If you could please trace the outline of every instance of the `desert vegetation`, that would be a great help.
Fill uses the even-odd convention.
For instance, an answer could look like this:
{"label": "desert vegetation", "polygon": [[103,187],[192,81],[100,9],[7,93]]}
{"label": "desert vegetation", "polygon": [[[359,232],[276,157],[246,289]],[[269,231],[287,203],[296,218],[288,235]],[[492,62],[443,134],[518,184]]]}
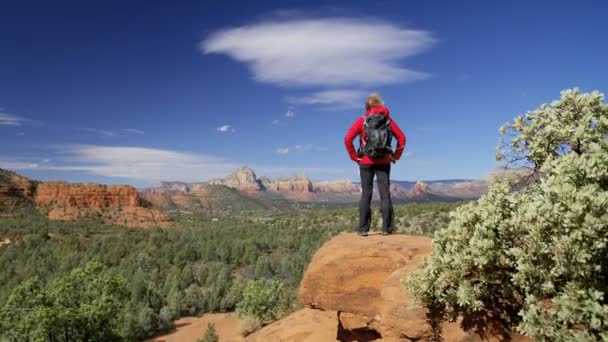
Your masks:
{"label": "desert vegetation", "polygon": [[[353,231],[357,223],[357,209],[353,208],[215,212],[211,215],[195,214],[175,216],[176,228],[130,229],[105,223],[100,220],[51,221],[34,207],[25,207],[0,221],[0,239],[12,241],[0,247],[0,321],[1,340],[13,341],[32,340],[64,341],[85,340],[140,340],[171,329],[176,318],[211,312],[239,311],[242,318],[241,330],[244,335],[253,332],[264,324],[280,318],[298,308],[295,298],[296,290],[313,253],[327,240],[342,231]],[[462,204],[454,203],[404,204],[395,208],[398,231],[429,235],[446,223],[449,211]],[[93,317],[104,324],[100,327],[79,324]],[[273,302],[267,302],[268,293],[272,293]],[[101,295],[103,302],[97,300]]]}
{"label": "desert vegetation", "polygon": [[498,182],[478,201],[469,203],[456,209],[447,228],[435,231],[433,253],[426,261],[424,267],[406,281],[410,290],[423,304],[430,307],[430,320],[455,320],[460,317],[464,327],[482,333],[500,334],[508,338],[513,328],[537,341],[608,341],[608,182],[608,108],[601,93],[582,93],[577,89],[563,91],[560,99],[521,116],[501,128],[503,140],[496,157],[518,167],[529,169],[528,176],[518,181],[507,179]]}

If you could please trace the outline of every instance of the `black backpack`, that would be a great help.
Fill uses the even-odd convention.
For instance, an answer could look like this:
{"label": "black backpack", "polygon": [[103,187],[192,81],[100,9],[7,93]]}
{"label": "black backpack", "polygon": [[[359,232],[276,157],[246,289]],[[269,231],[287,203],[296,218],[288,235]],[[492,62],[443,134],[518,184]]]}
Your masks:
{"label": "black backpack", "polygon": [[392,138],[392,133],[390,127],[390,119],[381,114],[371,114],[364,117],[365,141],[362,142],[360,149],[360,154],[366,155],[374,159],[392,155],[393,151],[391,146]]}

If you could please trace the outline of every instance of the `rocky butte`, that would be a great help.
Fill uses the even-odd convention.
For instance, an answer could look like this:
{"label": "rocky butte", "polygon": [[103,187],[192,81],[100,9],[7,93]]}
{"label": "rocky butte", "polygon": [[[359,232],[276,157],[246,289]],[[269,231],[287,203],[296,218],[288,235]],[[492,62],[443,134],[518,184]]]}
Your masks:
{"label": "rocky butte", "polygon": [[15,207],[32,203],[36,188],[36,183],[25,177],[0,169],[0,207],[13,208]]}
{"label": "rocky butte", "polygon": [[168,226],[172,224],[170,218],[158,209],[146,207],[134,187],[123,185],[104,185],[91,183],[75,184],[60,182],[46,182],[38,185],[35,198],[35,204],[45,212],[50,219],[59,220],[73,220],[83,217],[98,217],[104,221],[131,227]]}
{"label": "rocky butte", "polygon": [[[206,185],[221,185],[235,189],[248,196],[260,199],[281,198],[294,201],[313,202],[355,202],[359,200],[360,193],[358,184],[346,179],[319,181],[312,180],[301,173],[293,177],[284,177],[273,179],[264,176],[258,177],[250,167],[241,167],[224,178],[219,178],[209,181]],[[394,182],[390,185],[393,199],[406,201],[411,200],[421,201],[430,200],[452,200],[476,198],[487,191],[487,182],[483,180],[476,181],[462,180],[446,180],[448,181],[418,182]],[[160,194],[174,196],[178,194],[191,194],[194,186],[205,188],[205,183],[162,182],[155,187],[139,190],[149,199],[155,203],[163,203]]]}
{"label": "rocky butte", "polygon": [[253,170],[247,167],[243,167],[238,169],[225,178],[216,179],[209,181],[209,184],[223,185],[243,191],[249,192],[253,192],[257,191],[264,190],[264,187],[261,183],[257,178]]}
{"label": "rocky butte", "polygon": [[11,172],[0,169],[0,208],[11,210],[21,206],[32,205],[52,220],[75,220],[81,218],[92,218],[111,223],[132,227],[169,226],[173,224],[170,218],[164,213],[143,201],[134,187],[125,185],[105,185],[90,183],[83,184],[60,182],[35,182]]}

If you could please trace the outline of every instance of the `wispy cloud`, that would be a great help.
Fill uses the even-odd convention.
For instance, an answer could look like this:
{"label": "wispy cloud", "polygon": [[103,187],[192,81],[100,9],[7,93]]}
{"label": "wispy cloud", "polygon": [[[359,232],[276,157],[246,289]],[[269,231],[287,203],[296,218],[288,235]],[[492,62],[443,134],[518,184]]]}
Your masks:
{"label": "wispy cloud", "polygon": [[122,129],[126,132],[136,134],[144,134],[144,131],[137,129],[132,128],[128,128],[126,129]]}
{"label": "wispy cloud", "polygon": [[379,20],[339,18],[287,19],[264,21],[250,25],[226,29],[213,34],[199,44],[204,54],[225,54],[249,66],[256,80],[286,86],[309,86],[378,85],[382,85],[428,78],[429,74],[401,67],[402,59],[421,53],[431,47],[435,41],[430,32],[405,28]]}
{"label": "wispy cloud", "polygon": [[279,125],[280,121],[277,119],[276,119],[272,121],[272,125]]}
{"label": "wispy cloud", "polygon": [[[175,181],[198,182],[225,176],[242,165],[218,157],[189,152],[162,149],[128,146],[69,145],[52,147],[58,154],[52,158],[33,158],[0,156],[0,168],[21,171],[39,171],[78,172],[92,176],[115,177],[120,179],[134,181],[140,184],[151,184],[162,180]],[[352,171],[352,168],[318,167],[308,165],[298,166],[291,165],[286,167],[281,165],[253,164],[252,166],[259,174],[273,177],[294,174],[301,172],[323,176],[342,177]],[[282,151],[289,152],[289,148],[285,147]]]}
{"label": "wispy cloud", "polygon": [[113,130],[93,128],[81,128],[81,130],[97,134],[98,135],[108,137],[113,137],[123,135],[133,134],[137,134],[139,135],[144,134],[144,131],[132,128],[121,129]]}
{"label": "wispy cloud", "polygon": [[219,132],[226,133],[231,133],[235,131],[235,129],[230,125],[224,125],[217,127],[217,129],[215,129]]}
{"label": "wispy cloud", "polygon": [[285,115],[285,117],[290,118],[296,117],[295,116],[295,112],[291,110],[288,110]]}
{"label": "wispy cloud", "polygon": [[300,144],[294,146],[295,150],[299,152],[316,151],[326,151],[329,149],[328,148],[324,146],[320,146],[313,144]]}
{"label": "wispy cloud", "polygon": [[146,182],[154,182],[163,180],[202,181],[224,176],[229,172],[239,166],[221,158],[193,153],[169,150],[128,146],[72,145],[68,146],[58,147],[61,157],[46,162],[0,159],[0,167],[15,170],[33,170],[74,171],[97,176],[116,177]]}
{"label": "wispy cloud", "polygon": [[18,116],[11,114],[0,112],[0,126],[21,126],[28,123],[32,123],[33,121],[29,119]]}
{"label": "wispy cloud", "polygon": [[367,92],[360,90],[354,90],[342,89],[340,90],[327,90],[314,93],[308,96],[296,97],[288,97],[288,101],[295,104],[315,105],[319,105],[327,109],[336,110],[350,108],[362,107]]}
{"label": "wispy cloud", "polygon": [[117,135],[117,133],[112,131],[103,129],[87,128],[82,128],[83,131],[91,132],[102,136],[112,137]]}
{"label": "wispy cloud", "polygon": [[279,154],[285,154],[289,153],[289,148],[287,147],[280,147],[276,149],[276,153]]}

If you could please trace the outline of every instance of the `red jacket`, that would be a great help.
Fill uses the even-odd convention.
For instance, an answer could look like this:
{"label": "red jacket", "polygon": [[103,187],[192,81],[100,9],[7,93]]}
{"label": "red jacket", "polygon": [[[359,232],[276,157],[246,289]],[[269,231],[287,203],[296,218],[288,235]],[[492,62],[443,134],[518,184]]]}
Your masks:
{"label": "red jacket", "polygon": [[[363,165],[378,164],[388,164],[392,161],[390,156],[373,159],[366,155],[362,156],[360,161],[358,161],[358,157],[353,144],[353,139],[360,135],[360,144],[365,138],[365,132],[363,128],[364,124],[364,117],[359,117],[353,124],[347,133],[344,140],[345,145],[351,160]],[[404,150],[406,142],[406,137],[395,121],[391,119],[390,122],[390,127],[393,135],[397,140],[397,144],[396,149],[392,156],[393,161],[399,160]],[[384,115],[385,117],[390,118],[388,108],[381,106],[375,106],[366,112],[365,116],[372,114],[380,113]]]}

